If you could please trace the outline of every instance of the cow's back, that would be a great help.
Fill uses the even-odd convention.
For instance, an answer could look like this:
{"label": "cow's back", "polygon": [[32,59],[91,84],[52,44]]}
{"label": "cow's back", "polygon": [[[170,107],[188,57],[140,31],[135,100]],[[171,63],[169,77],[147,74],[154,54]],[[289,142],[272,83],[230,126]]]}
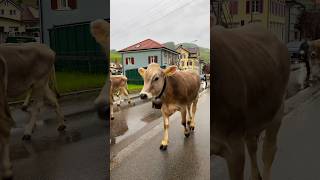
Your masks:
{"label": "cow's back", "polygon": [[8,91],[8,96],[15,96],[21,93],[20,91],[25,91],[25,89],[20,87],[29,87],[30,89],[31,84],[45,77],[48,77],[48,73],[51,72],[53,66],[55,61],[55,54],[50,48],[45,45],[38,43],[27,43],[23,44],[8,44],[0,45],[0,54],[5,60],[7,64],[8,70],[8,89],[11,90],[13,89],[18,91]]}
{"label": "cow's back", "polygon": [[185,104],[190,103],[195,99],[197,98],[200,87],[200,78],[198,74],[191,71],[178,71],[173,75],[166,78],[168,78],[167,83],[168,81],[167,93],[166,97],[164,101],[170,103]]}
{"label": "cow's back", "polygon": [[211,45],[213,52],[213,100],[212,104],[213,108],[213,113],[212,129],[218,133],[226,133],[237,132],[242,133],[250,131],[252,132],[262,130],[273,118],[280,107],[283,101],[289,76],[289,59],[287,50],[285,45],[278,40],[274,35],[268,32],[264,28],[250,24],[249,26],[233,30],[228,30],[221,27],[214,27],[211,34],[212,38]]}

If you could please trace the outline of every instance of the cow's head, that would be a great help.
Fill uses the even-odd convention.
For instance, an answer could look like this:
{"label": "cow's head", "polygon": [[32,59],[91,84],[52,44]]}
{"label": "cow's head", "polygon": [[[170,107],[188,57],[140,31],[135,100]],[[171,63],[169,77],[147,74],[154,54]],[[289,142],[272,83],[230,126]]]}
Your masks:
{"label": "cow's head", "polygon": [[139,74],[143,77],[144,81],[144,85],[142,90],[140,93],[140,98],[143,99],[150,99],[154,98],[159,97],[164,89],[166,77],[171,76],[177,71],[177,66],[170,66],[165,69],[162,69],[159,64],[153,63],[146,68],[148,69],[140,68],[139,69]]}
{"label": "cow's head", "polygon": [[110,110],[109,101],[110,101],[108,96],[109,92],[108,84],[106,81],[106,83],[102,89],[99,95],[95,100],[94,103],[97,110],[98,114],[101,119],[107,120]]}

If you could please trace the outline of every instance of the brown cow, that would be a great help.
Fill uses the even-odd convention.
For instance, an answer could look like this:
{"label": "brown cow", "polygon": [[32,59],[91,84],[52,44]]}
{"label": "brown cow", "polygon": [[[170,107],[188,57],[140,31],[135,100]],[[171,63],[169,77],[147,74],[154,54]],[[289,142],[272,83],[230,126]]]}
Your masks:
{"label": "brown cow", "polygon": [[290,72],[288,51],[285,45],[273,34],[269,32],[264,28],[258,25],[248,25],[243,27],[235,29],[228,29],[218,26],[211,27],[211,59],[213,59],[213,82],[212,95],[213,101],[211,102],[212,110],[212,120],[210,124],[211,138],[211,148],[210,153],[224,157],[227,162],[231,180],[243,180],[244,176],[245,152],[245,146],[247,146],[251,161],[251,180],[257,180],[262,178],[258,169],[257,158],[257,148],[258,138],[264,130],[265,134],[263,145],[262,159],[264,164],[262,176],[263,180],[270,180],[271,168],[277,148],[277,137],[284,111],[284,100]]}
{"label": "brown cow", "polygon": [[[164,124],[164,136],[160,148],[162,150],[166,150],[169,142],[168,138],[169,118],[174,112],[179,111],[181,112],[182,120],[182,124],[185,128],[184,133],[187,138],[192,130],[193,132],[195,125],[195,116],[198,97],[200,86],[200,78],[198,74],[193,71],[177,71],[177,66],[170,66],[165,69],[162,69],[159,64],[153,63],[146,68],[139,68],[139,74],[143,77],[144,81],[144,85],[142,90],[140,93],[140,99],[153,99],[157,106],[162,102],[161,110],[163,118]],[[185,120],[188,112],[189,117],[187,121]],[[191,111],[191,105],[192,107],[192,114]]]}

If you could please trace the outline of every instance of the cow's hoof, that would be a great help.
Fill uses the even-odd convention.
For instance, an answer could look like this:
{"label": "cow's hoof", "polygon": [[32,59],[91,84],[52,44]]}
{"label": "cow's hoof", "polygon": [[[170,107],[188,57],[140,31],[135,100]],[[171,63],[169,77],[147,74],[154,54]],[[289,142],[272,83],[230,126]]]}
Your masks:
{"label": "cow's hoof", "polygon": [[114,117],[111,117],[111,120],[114,120]]}
{"label": "cow's hoof", "polygon": [[28,107],[29,106],[24,106],[24,104],[21,108],[22,111],[27,112],[29,111],[27,111]]}
{"label": "cow's hoof", "polygon": [[13,180],[13,176],[6,176],[8,177],[3,177],[2,180]]}
{"label": "cow's hoof", "polygon": [[164,151],[167,150],[167,146],[169,145],[161,145],[160,148],[160,150]]}
{"label": "cow's hoof", "polygon": [[66,125],[60,125],[57,129],[59,132],[64,131],[66,129]]}
{"label": "cow's hoof", "polygon": [[24,136],[23,134],[22,140],[27,141],[31,140],[31,135],[29,135],[25,134]]}
{"label": "cow's hoof", "polygon": [[189,131],[188,133],[185,133],[185,137],[188,138],[190,135]]}

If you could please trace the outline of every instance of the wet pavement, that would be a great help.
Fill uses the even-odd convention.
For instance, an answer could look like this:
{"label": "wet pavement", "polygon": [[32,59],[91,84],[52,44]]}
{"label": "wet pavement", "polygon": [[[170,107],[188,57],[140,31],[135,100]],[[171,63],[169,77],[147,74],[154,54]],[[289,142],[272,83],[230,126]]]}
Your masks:
{"label": "wet pavement", "polygon": [[[199,99],[198,108],[196,115],[196,127],[195,131],[189,138],[185,138],[181,121],[180,113],[176,113],[170,118],[169,137],[169,145],[167,151],[164,152],[159,149],[160,143],[163,136],[163,128],[161,114],[159,110],[151,109],[151,104],[147,103],[136,106],[116,115],[114,122],[120,119],[127,119],[127,124],[124,120],[122,126],[125,132],[119,136],[111,147],[111,179],[137,179],[141,180],[146,179],[210,179],[210,162],[209,158],[210,138],[210,95],[207,90]],[[113,126],[111,123],[111,130]]]}
{"label": "wet pavement", "polygon": [[[86,180],[90,179],[105,180],[109,175],[109,167],[107,162],[108,146],[108,135],[107,130],[109,126],[106,121],[100,120],[93,110],[93,101],[96,96],[95,94],[89,97],[78,98],[62,103],[62,110],[67,114],[72,114],[72,116],[66,116],[67,131],[63,133],[58,133],[56,117],[53,110],[49,108],[41,113],[40,117],[43,121],[43,125],[38,125],[32,135],[32,140],[29,142],[22,141],[23,129],[29,115],[16,108],[12,109],[13,116],[18,126],[12,130],[10,146],[11,150],[11,158],[13,163],[14,179],[17,180],[71,180],[69,179]],[[84,110],[84,112],[79,114],[78,110]]]}
{"label": "wet pavement", "polygon": [[[319,141],[320,133],[319,129],[320,125],[319,116],[320,118],[320,94],[319,87],[313,87],[300,92],[295,96],[294,96],[286,102],[287,107],[294,104],[295,108],[291,110],[291,107],[287,108],[287,113],[283,120],[283,123],[279,134],[278,149],[272,169],[272,180],[302,180],[300,179],[316,180],[320,179],[319,172],[318,174],[320,157],[317,155],[320,150],[320,145]],[[211,180],[229,180],[227,166],[225,160],[216,156],[211,156]],[[245,175],[246,179],[249,179],[250,170],[249,169],[249,163],[246,163],[245,170]],[[261,142],[260,144],[258,153],[261,153]],[[249,162],[248,153],[246,157],[246,162]],[[259,166],[262,167],[262,162],[259,160]]]}

